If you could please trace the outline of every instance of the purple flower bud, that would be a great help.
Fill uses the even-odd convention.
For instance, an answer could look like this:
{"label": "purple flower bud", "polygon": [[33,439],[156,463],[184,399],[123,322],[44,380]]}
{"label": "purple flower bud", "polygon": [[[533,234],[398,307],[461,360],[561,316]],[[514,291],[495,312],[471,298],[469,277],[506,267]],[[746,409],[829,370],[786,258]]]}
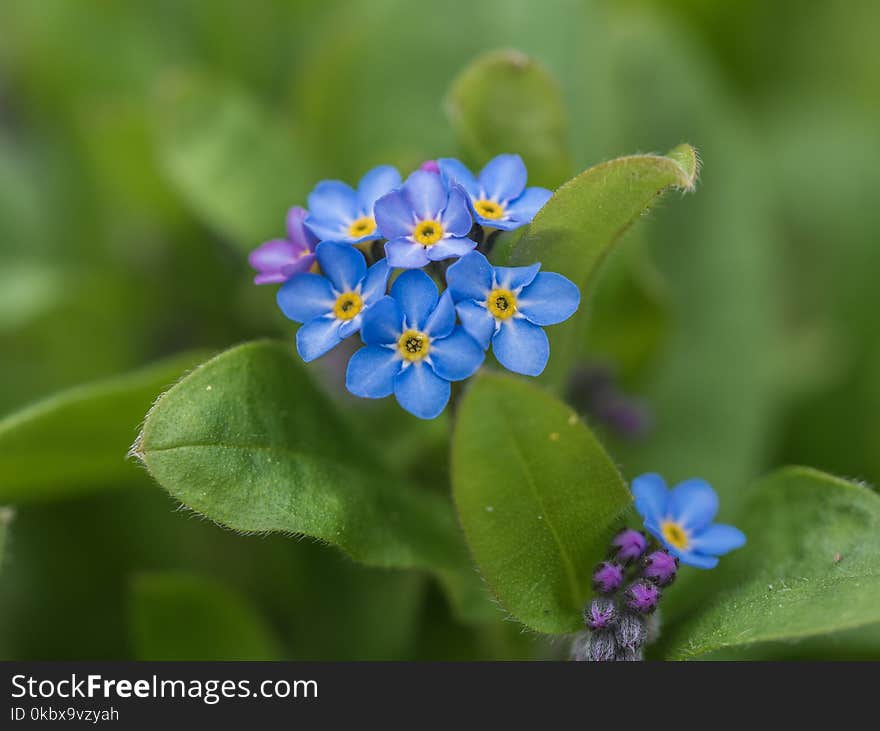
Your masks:
{"label": "purple flower bud", "polygon": [[623,580],[623,567],[616,563],[610,561],[606,561],[599,564],[596,568],[593,574],[593,586],[596,591],[601,593],[608,594],[616,592],[622,584]]}
{"label": "purple flower bud", "polygon": [[629,648],[620,648],[616,654],[615,661],[642,661],[644,658],[642,648],[635,649]]}
{"label": "purple flower bud", "polygon": [[432,173],[439,174],[440,172],[439,166],[436,160],[427,160],[420,165],[419,170],[420,170]]}
{"label": "purple flower bud", "polygon": [[615,628],[615,638],[617,643],[620,648],[635,650],[639,648],[644,644],[647,632],[645,622],[642,616],[627,611],[620,614],[618,622]]}
{"label": "purple flower bud", "polygon": [[585,609],[584,616],[586,626],[592,630],[602,630],[611,628],[615,624],[617,617],[617,611],[615,603],[611,600],[606,598],[597,598],[592,601],[589,606]]}
{"label": "purple flower bud", "polygon": [[588,654],[588,660],[598,662],[613,661],[618,649],[612,632],[607,631],[591,632]]}
{"label": "purple flower bud", "polygon": [[625,595],[625,602],[627,607],[633,611],[642,614],[649,614],[654,610],[659,602],[661,595],[660,589],[654,584],[647,581],[636,581],[627,588]]}
{"label": "purple flower bud", "polygon": [[675,579],[679,562],[677,558],[673,556],[664,550],[657,550],[645,557],[641,575],[661,587],[671,584]]}
{"label": "purple flower bud", "polygon": [[647,546],[647,540],[642,532],[632,529],[626,528],[620,532],[612,539],[611,546],[611,556],[623,563],[628,563],[641,557]]}

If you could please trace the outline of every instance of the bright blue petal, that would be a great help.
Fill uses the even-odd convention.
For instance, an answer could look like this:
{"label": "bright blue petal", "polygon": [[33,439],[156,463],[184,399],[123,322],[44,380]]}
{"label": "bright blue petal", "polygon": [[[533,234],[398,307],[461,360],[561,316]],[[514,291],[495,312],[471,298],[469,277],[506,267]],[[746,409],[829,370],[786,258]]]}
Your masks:
{"label": "bright blue petal", "polygon": [[398,402],[405,410],[422,419],[432,419],[439,415],[445,407],[449,399],[451,391],[450,383],[434,373],[430,366],[423,362],[410,365],[394,378],[394,394]]}
{"label": "bright blue petal", "polygon": [[705,529],[692,536],[690,545],[693,550],[703,554],[721,556],[746,544],[746,537],[744,533],[733,526],[722,524],[712,524]]}
{"label": "bright blue petal", "polygon": [[398,238],[386,243],[385,250],[388,265],[393,268],[412,269],[418,269],[430,263],[424,246],[415,243],[405,238]]}
{"label": "bright blue petal", "polygon": [[333,180],[327,180],[319,183],[308,196],[308,207],[310,214],[316,221],[327,224],[333,221],[349,222],[359,217],[360,207],[357,193],[348,185],[341,181]]}
{"label": "bright blue petal", "polygon": [[470,197],[477,197],[479,194],[479,185],[476,178],[470,170],[458,160],[453,158],[439,158],[437,162],[442,179],[448,188],[455,184],[459,184],[464,188]]}
{"label": "bright blue petal", "polygon": [[374,216],[379,230],[386,239],[393,239],[410,235],[415,225],[415,218],[407,198],[401,190],[395,190],[380,198],[376,203],[374,209]]}
{"label": "bright blue petal", "polygon": [[468,238],[448,238],[440,241],[434,245],[425,248],[425,252],[430,261],[436,261],[463,256],[474,250],[476,246],[476,242]]}
{"label": "bright blue petal", "polygon": [[432,340],[429,356],[433,368],[438,376],[449,381],[458,381],[468,378],[474,374],[484,361],[485,353],[478,343],[465,332],[463,328],[457,327],[448,337]]}
{"label": "bright blue petal", "polygon": [[363,321],[364,313],[362,312],[350,320],[339,322],[338,333],[339,338],[344,340],[361,329]]}
{"label": "bright blue petal", "polygon": [[369,305],[385,295],[386,291],[387,282],[390,272],[387,262],[383,259],[373,264],[367,271],[362,283],[361,294],[365,304]]}
{"label": "bright blue petal", "polygon": [[348,226],[344,222],[336,220],[328,221],[318,219],[311,215],[305,220],[305,225],[310,232],[320,241],[346,241],[349,239]]}
{"label": "bright blue petal", "polygon": [[363,176],[358,185],[358,192],[360,207],[368,215],[372,214],[375,202],[384,195],[401,185],[401,176],[397,169],[389,165],[383,165],[372,169]]}
{"label": "bright blue petal", "polygon": [[693,534],[700,531],[711,523],[717,513],[719,504],[717,493],[704,479],[691,479],[678,484],[671,492],[668,505],[669,517],[681,524],[684,529]]}
{"label": "bright blue petal", "polygon": [[364,342],[371,345],[390,344],[395,344],[398,340],[403,331],[403,315],[397,302],[391,296],[385,296],[367,309],[363,316],[363,321],[361,329],[361,337]]}
{"label": "bright blue petal", "polygon": [[484,350],[488,348],[496,329],[496,321],[486,307],[472,300],[463,300],[456,305],[457,313],[464,329]]}
{"label": "bright blue petal", "polygon": [[341,244],[333,242],[322,242],[316,249],[317,259],[323,273],[330,281],[337,292],[346,292],[354,290],[364,277],[367,269],[365,260],[361,252],[348,244]]}
{"label": "bright blue petal", "polygon": [[579,289],[569,280],[560,274],[544,272],[537,275],[530,285],[524,288],[517,299],[517,309],[529,320],[535,324],[542,326],[554,325],[567,319],[577,310],[580,300]]}
{"label": "bright blue petal", "polygon": [[440,213],[446,205],[447,199],[447,192],[439,175],[427,171],[417,170],[410,175],[403,187],[403,191],[410,205],[418,220],[436,220]]}
{"label": "bright blue petal", "polygon": [[542,329],[524,319],[513,318],[502,324],[492,341],[493,353],[502,366],[514,372],[531,376],[539,376],[543,371],[549,358],[549,340]]}
{"label": "bright blue petal", "polygon": [[473,222],[466,192],[459,186],[455,186],[449,191],[448,202],[440,218],[442,224],[447,234],[454,237],[466,237],[472,228]]}
{"label": "bright blue petal", "polygon": [[456,302],[463,300],[486,300],[492,284],[493,269],[487,258],[479,252],[473,252],[464,256],[447,270],[446,275],[447,286]]}
{"label": "bright blue petal", "polygon": [[531,222],[536,214],[547,202],[552,195],[552,191],[544,188],[536,187],[530,187],[518,198],[510,203],[505,210],[506,217],[516,221],[518,226]]}
{"label": "bright blue petal", "polygon": [[451,294],[447,289],[440,298],[437,305],[427,319],[424,330],[427,335],[432,338],[445,338],[451,334],[455,326],[456,315],[455,308]]}
{"label": "bright blue petal", "polygon": [[323,355],[340,343],[341,339],[338,334],[339,322],[330,315],[314,319],[302,325],[297,332],[296,337],[297,350],[304,361],[309,362]]}
{"label": "bright blue petal", "polygon": [[335,302],[330,283],[326,278],[312,273],[304,273],[295,276],[286,282],[278,291],[276,296],[279,307],[285,316],[292,320],[303,323],[330,312]]}
{"label": "bright blue petal", "polygon": [[681,561],[681,563],[697,568],[704,569],[711,569],[716,567],[718,563],[718,558],[714,556],[709,556],[693,551],[681,551],[667,545],[667,549]]}
{"label": "bright blue petal", "polygon": [[475,221],[486,229],[513,230],[520,227],[525,224],[517,220],[502,218],[490,219],[480,215],[471,204],[471,212]]}
{"label": "bright blue petal", "polygon": [[[657,523],[666,517],[669,492],[665,482],[659,474],[653,473],[647,473],[634,478],[631,484],[631,489],[635,503],[635,508],[645,521],[647,528],[648,522]],[[657,529],[658,537],[662,538],[658,524]]]}
{"label": "bright blue petal", "polygon": [[541,264],[537,263],[524,267],[495,267],[494,272],[494,278],[498,286],[510,289],[516,291],[530,284],[538,274]]}
{"label": "bright blue petal", "polygon": [[525,164],[519,155],[509,154],[502,154],[494,158],[483,168],[478,177],[480,188],[490,199],[500,202],[510,201],[520,196],[525,188],[527,179],[527,172]]}
{"label": "bright blue petal", "polygon": [[438,304],[439,296],[437,286],[428,274],[420,270],[409,270],[402,273],[392,285],[390,294],[398,303],[403,313],[406,326],[423,330],[427,321],[428,317]]}
{"label": "bright blue petal", "polygon": [[354,395],[365,398],[385,398],[393,393],[394,378],[400,371],[402,364],[401,359],[396,356],[394,351],[385,347],[373,345],[360,348],[350,359],[346,373],[346,387]]}

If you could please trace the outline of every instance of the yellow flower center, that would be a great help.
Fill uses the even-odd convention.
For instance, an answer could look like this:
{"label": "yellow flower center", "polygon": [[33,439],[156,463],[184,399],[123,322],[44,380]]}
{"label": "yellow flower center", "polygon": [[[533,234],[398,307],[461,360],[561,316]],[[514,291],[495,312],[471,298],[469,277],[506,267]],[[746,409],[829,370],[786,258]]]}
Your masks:
{"label": "yellow flower center", "polygon": [[333,307],[334,316],[339,320],[348,321],[356,317],[363,310],[363,299],[357,292],[347,292],[338,297]]}
{"label": "yellow flower center", "polygon": [[477,201],[473,204],[477,214],[484,218],[494,220],[502,218],[504,214],[504,209],[500,204],[490,200],[482,199]]}
{"label": "yellow flower center", "polygon": [[661,531],[664,538],[670,545],[680,550],[686,549],[689,543],[689,536],[687,532],[680,524],[673,521],[664,521],[661,526]]}
{"label": "yellow flower center", "polygon": [[376,224],[375,219],[371,216],[364,216],[353,221],[349,227],[349,233],[351,237],[358,238],[372,234],[376,229]]}
{"label": "yellow flower center", "polygon": [[408,329],[402,334],[398,341],[398,350],[401,356],[406,360],[412,362],[416,362],[425,358],[430,350],[430,339],[425,333],[412,329]]}
{"label": "yellow flower center", "polygon": [[517,303],[516,297],[513,292],[505,288],[498,288],[491,291],[488,296],[486,304],[489,311],[496,319],[505,320],[510,318],[516,313]]}
{"label": "yellow flower center", "polygon": [[425,220],[418,223],[413,232],[413,237],[416,242],[425,246],[432,246],[444,237],[444,229],[441,223],[435,220]]}

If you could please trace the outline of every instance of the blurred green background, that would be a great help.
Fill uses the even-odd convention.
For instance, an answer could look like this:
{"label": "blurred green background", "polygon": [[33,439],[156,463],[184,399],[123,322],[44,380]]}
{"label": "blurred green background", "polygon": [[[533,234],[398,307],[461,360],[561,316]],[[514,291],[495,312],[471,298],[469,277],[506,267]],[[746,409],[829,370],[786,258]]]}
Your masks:
{"label": "blurred green background", "polygon": [[[645,402],[653,415],[653,431],[637,441],[602,435],[627,478],[649,469],[674,480],[703,475],[728,495],[774,465],[797,462],[875,483],[880,481],[880,269],[880,56],[876,44],[880,5],[875,2],[652,0],[613,2],[494,0],[432,4],[390,0],[237,2],[4,0],[0,12],[0,411],[6,414],[67,387],[119,374],[187,350],[215,351],[260,336],[292,338],[293,327],[274,310],[274,287],[254,288],[245,253],[282,229],[284,211],[323,177],[354,181],[372,165],[389,161],[408,171],[426,158],[459,153],[443,104],[449,84],[469,61],[487,49],[513,47],[537,59],[558,79],[568,110],[574,172],[619,154],[664,151],[685,140],[700,149],[704,166],[696,195],[667,202],[631,232],[591,299],[596,309],[583,352],[617,370],[622,389]],[[136,419],[122,436],[114,480],[89,480],[74,451],[91,447],[89,428],[72,417],[52,434],[53,444],[7,444],[3,449],[54,453],[47,471],[72,470],[68,486],[5,493],[2,483],[18,481],[15,453],[0,458],[0,500],[16,507],[0,571],[0,657],[29,659],[167,657],[183,644],[202,657],[252,656],[306,659],[550,657],[565,649],[520,631],[512,621],[471,629],[454,621],[437,586],[422,575],[361,568],[332,549],[282,536],[243,538],[185,513],[123,453],[138,432]],[[248,650],[221,647],[210,639],[226,632],[244,637]],[[214,594],[226,610],[213,617],[199,602]],[[174,379],[160,374],[153,394]]]}

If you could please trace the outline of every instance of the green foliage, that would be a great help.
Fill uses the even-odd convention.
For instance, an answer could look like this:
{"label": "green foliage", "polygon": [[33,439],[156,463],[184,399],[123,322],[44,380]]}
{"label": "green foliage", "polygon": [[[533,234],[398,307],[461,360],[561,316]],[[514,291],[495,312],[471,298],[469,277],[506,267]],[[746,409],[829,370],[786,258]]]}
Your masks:
{"label": "green foliage", "polygon": [[0,421],[0,501],[18,503],[75,496],[97,488],[111,486],[131,477],[131,466],[126,463],[125,455],[136,435],[136,427],[157,392],[167,387],[199,361],[203,354],[190,353],[167,360],[133,373],[65,391],[13,414]]}
{"label": "green foliage", "polygon": [[0,507],[0,570],[2,570],[4,560],[6,553],[6,546],[8,538],[9,527],[14,515],[13,509],[6,507]]}
{"label": "green foliage", "polygon": [[868,487],[805,468],[787,468],[760,481],[750,489],[740,523],[749,540],[745,548],[724,559],[711,578],[716,591],[708,602],[690,602],[691,612],[664,637],[664,654],[671,659],[687,659],[722,649],[829,634],[880,623],[880,496]]}
{"label": "green foliage", "polygon": [[631,502],[627,488],[609,456],[571,409],[533,385],[514,377],[484,374],[473,383],[460,406],[452,445],[453,487],[458,512],[474,557],[484,578],[506,609],[518,620],[541,633],[567,633],[582,626],[581,611],[591,591],[591,569],[603,554],[618,519]]}
{"label": "green foliage", "polygon": [[312,383],[286,346],[263,342],[237,347],[202,365],[160,397],[149,414],[133,451],[159,483],[186,506],[233,530],[261,533],[275,531],[307,535],[338,546],[354,558],[372,566],[418,568],[433,571],[445,585],[462,614],[471,618],[491,616],[482,588],[468,561],[451,506],[445,498],[407,483],[386,468],[371,446],[363,427],[341,413]]}
{"label": "green foliage", "polygon": [[130,598],[131,639],[136,659],[148,661],[223,660],[280,660],[277,642],[272,632],[255,607],[245,598],[217,581],[198,576],[176,573],[161,572],[138,575],[132,582]]}

